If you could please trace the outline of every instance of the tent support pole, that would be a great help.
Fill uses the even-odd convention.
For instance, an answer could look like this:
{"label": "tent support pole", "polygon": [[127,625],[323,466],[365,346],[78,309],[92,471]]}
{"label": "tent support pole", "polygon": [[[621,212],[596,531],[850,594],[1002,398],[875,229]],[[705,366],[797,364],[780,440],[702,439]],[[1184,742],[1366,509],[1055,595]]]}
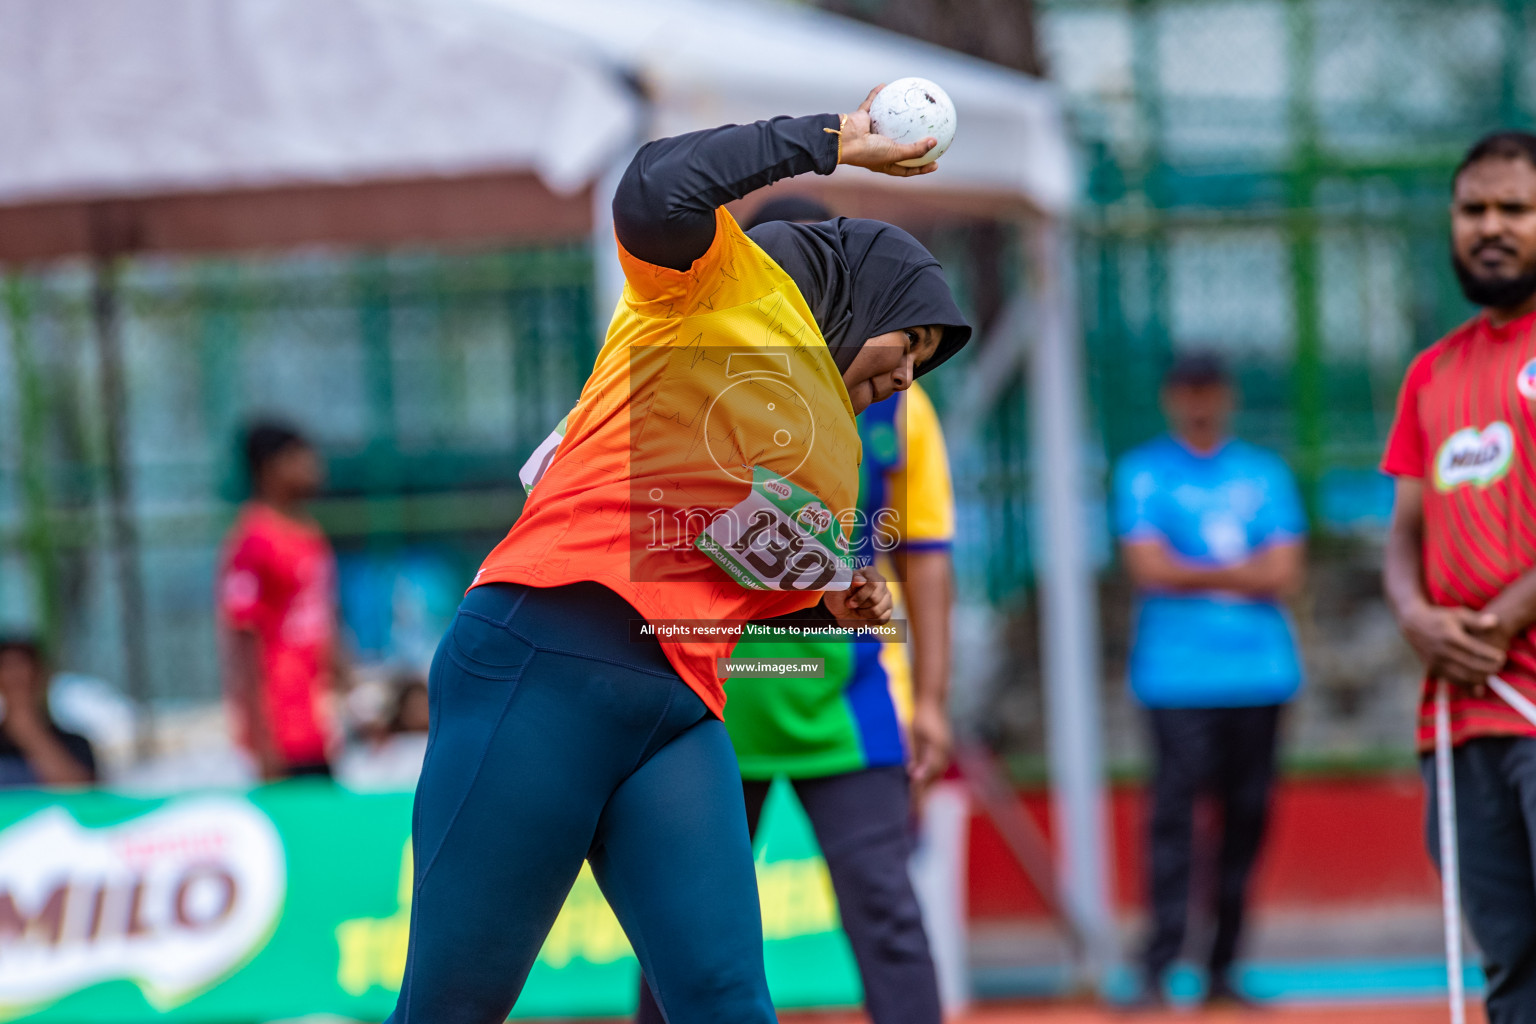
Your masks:
{"label": "tent support pole", "polygon": [[100,369],[100,397],[106,436],[105,461],[108,488],[110,549],[119,601],[126,690],[137,711],[134,740],[136,757],[142,761],[151,755],[154,735],[146,644],[146,600],[143,583],[140,546],[129,462],[127,395],[123,363],[118,262],[114,256],[99,253],[93,265],[92,315]]}
{"label": "tent support pole", "polygon": [[624,147],[603,174],[594,181],[592,188],[591,238],[594,279],[593,283],[594,325],[597,332],[597,349],[601,348],[615,308],[622,297],[625,280],[617,249],[612,208],[613,199],[619,184],[642,140],[637,136],[631,145]]}
{"label": "tent support pole", "polygon": [[1075,312],[1070,248],[1063,223],[1035,216],[1025,221],[1026,283],[1038,321],[1029,384],[1032,477],[1041,524],[1036,551],[1042,623],[1044,696],[1061,903],[1083,941],[1080,981],[1099,987],[1119,957],[1109,890],[1107,812],[1100,703],[1099,632],[1095,578],[1084,520],[1085,494],[1083,388],[1079,332]]}

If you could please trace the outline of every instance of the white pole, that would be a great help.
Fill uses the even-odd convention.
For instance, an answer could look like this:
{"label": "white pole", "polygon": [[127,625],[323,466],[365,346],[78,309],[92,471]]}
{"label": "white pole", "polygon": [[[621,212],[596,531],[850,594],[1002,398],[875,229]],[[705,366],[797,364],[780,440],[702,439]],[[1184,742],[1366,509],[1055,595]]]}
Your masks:
{"label": "white pole", "polygon": [[1440,682],[1437,686],[1435,701],[1435,750],[1439,840],[1450,1012],[1452,1024],[1465,1024],[1465,1003],[1463,987],[1463,966],[1456,811],[1449,715],[1448,683]]}
{"label": "white pole", "polygon": [[620,179],[638,147],[638,143],[633,147],[626,148],[603,175],[594,181],[592,189],[591,240],[594,275],[593,301],[594,307],[594,325],[598,335],[598,346],[602,344],[625,283],[614,234],[612,200]]}
{"label": "white pole", "polygon": [[958,781],[940,781],[931,788],[921,808],[918,842],[909,868],[934,961],[943,1013],[946,1021],[965,1012],[970,1001],[967,955],[968,939],[966,917],[967,848],[970,803],[966,786]]}
{"label": "white pole", "polygon": [[1534,726],[1536,726],[1536,704],[1534,704],[1497,675],[1491,675],[1488,680],[1489,687],[1518,713]]}
{"label": "white pole", "polygon": [[1085,941],[1085,982],[1099,984],[1119,956],[1109,894],[1107,809],[1103,766],[1096,588],[1084,521],[1085,472],[1082,459],[1086,437],[1081,396],[1083,384],[1069,249],[1062,224],[1039,217],[1026,223],[1029,271],[1038,331],[1029,372],[1033,496],[1039,507],[1041,528],[1035,549],[1040,585],[1047,740],[1062,903]]}

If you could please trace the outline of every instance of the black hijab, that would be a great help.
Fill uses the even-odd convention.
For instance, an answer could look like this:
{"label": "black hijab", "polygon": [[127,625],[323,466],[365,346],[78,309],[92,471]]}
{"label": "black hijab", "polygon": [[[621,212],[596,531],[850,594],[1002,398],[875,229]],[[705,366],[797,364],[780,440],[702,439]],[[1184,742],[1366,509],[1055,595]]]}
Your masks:
{"label": "black hijab", "polygon": [[845,371],[868,339],[895,330],[928,325],[943,326],[943,336],[934,355],[915,371],[919,377],[948,359],[968,341],[972,331],[955,304],[939,264],[918,240],[900,228],[879,221],[842,217],[818,223],[805,224],[776,221],[757,225],[747,233],[794,280],[814,315],[839,370]]}

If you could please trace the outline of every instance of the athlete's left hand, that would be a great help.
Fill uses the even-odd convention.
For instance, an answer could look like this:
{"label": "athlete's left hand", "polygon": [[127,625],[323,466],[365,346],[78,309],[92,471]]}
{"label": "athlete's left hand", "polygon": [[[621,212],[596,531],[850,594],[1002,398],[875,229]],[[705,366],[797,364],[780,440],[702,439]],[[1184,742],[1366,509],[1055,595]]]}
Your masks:
{"label": "athlete's left hand", "polygon": [[849,625],[857,625],[871,623],[879,625],[890,622],[893,610],[893,602],[887,583],[871,566],[854,570],[851,586],[846,592],[828,591],[823,593],[823,601],[833,617]]}
{"label": "athlete's left hand", "polygon": [[914,706],[910,730],[911,747],[908,767],[913,806],[919,806],[932,783],[938,780],[949,766],[952,753],[952,735],[946,709],[942,705],[929,701],[920,701]]}

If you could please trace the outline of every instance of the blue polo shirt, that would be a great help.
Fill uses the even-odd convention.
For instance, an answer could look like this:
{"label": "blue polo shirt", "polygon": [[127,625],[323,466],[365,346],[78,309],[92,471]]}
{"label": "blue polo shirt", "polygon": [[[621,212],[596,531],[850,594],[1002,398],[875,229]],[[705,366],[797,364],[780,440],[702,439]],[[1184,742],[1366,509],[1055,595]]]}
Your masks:
{"label": "blue polo shirt", "polygon": [[[1298,540],[1305,535],[1305,519],[1293,477],[1277,454],[1234,439],[1209,454],[1196,453],[1169,435],[1127,453],[1116,468],[1114,494],[1117,533],[1126,542],[1158,537],[1182,558],[1216,567],[1237,564],[1272,543]],[[1302,671],[1289,616],[1278,603],[1218,592],[1176,593],[1149,591],[1139,595],[1129,675],[1133,694],[1150,707],[1237,707],[1276,704],[1289,700],[1301,685]]]}

